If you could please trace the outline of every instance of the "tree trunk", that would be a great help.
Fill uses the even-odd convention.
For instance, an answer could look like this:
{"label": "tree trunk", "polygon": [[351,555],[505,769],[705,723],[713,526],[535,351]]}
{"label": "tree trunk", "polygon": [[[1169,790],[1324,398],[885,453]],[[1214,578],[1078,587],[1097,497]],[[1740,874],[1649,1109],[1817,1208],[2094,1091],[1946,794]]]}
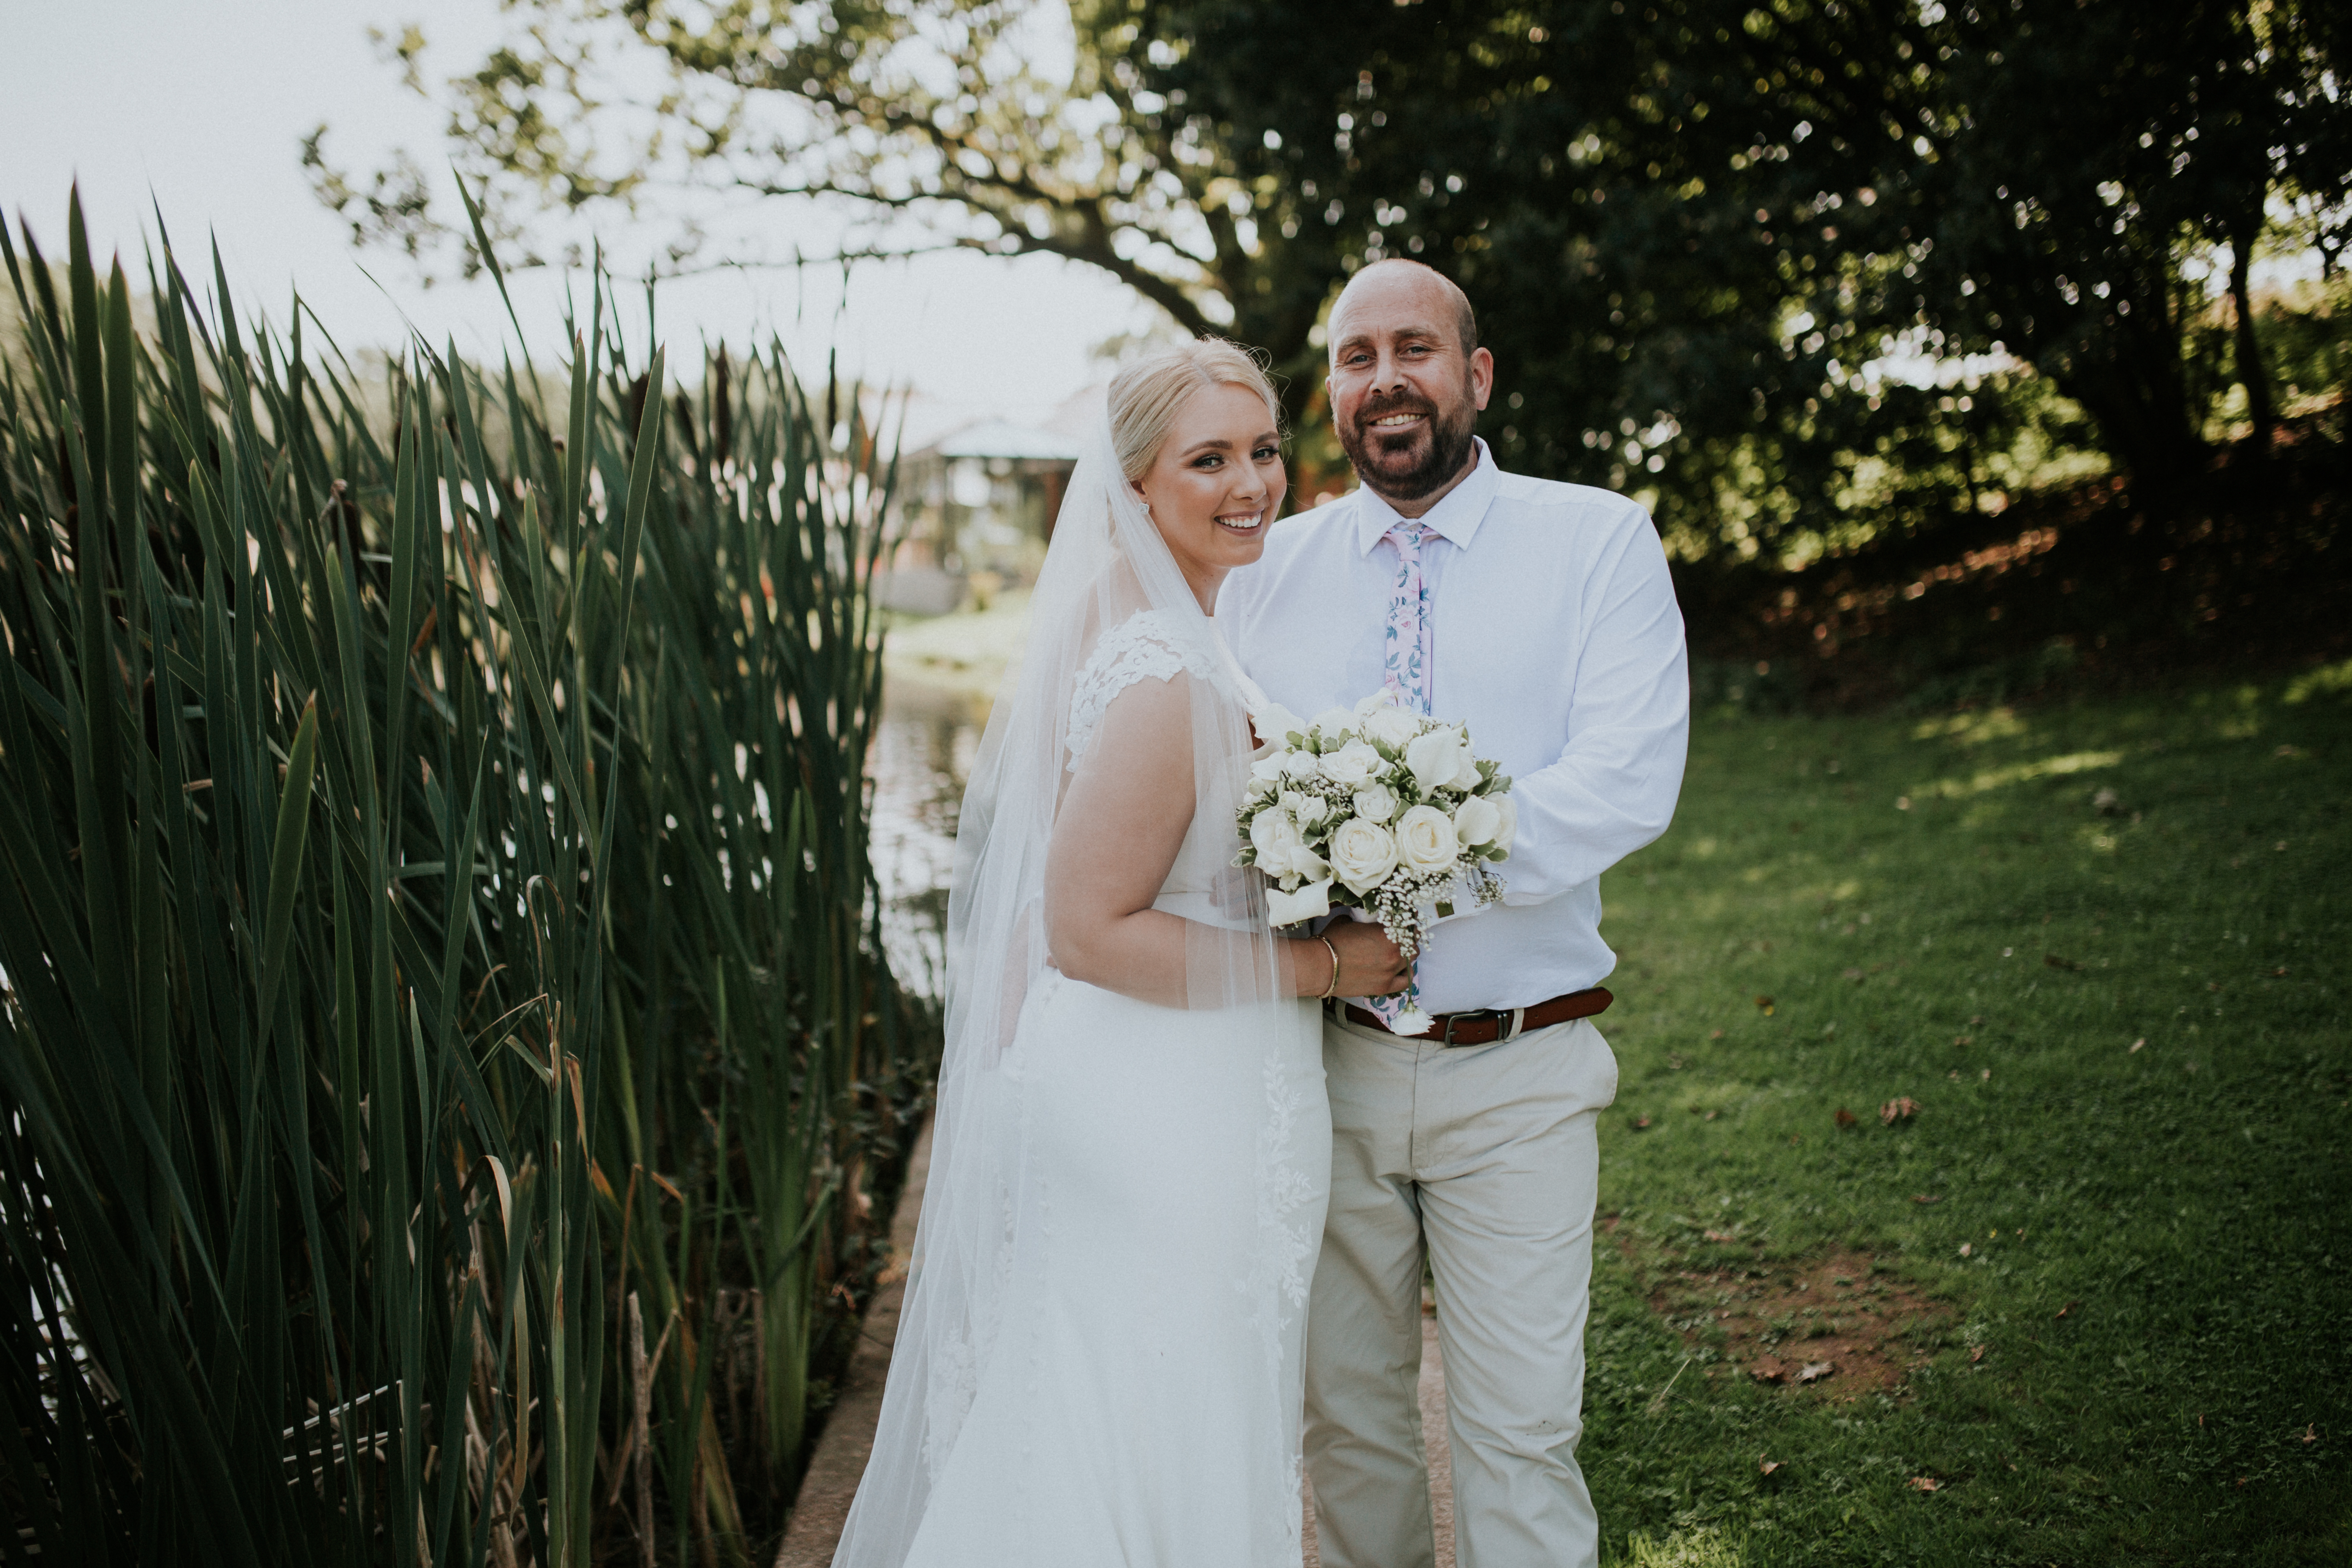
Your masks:
{"label": "tree trunk", "polygon": [[2231,235],[2232,260],[2229,280],[2234,315],[2234,369],[2246,395],[2248,414],[2252,426],[2248,446],[2257,454],[2268,451],[2276,416],[2253,322],[2250,287],[2250,260],[2260,221],[2259,210],[2249,224],[2239,226]]}

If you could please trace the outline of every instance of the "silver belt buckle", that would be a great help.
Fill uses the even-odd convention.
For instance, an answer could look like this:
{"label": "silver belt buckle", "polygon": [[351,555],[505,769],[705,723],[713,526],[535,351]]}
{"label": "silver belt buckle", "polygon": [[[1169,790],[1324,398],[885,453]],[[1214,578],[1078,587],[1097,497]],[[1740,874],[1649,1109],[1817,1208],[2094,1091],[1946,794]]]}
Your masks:
{"label": "silver belt buckle", "polygon": [[[1441,1028],[1439,1044],[1452,1049],[1457,1045],[1451,1036],[1454,1024],[1462,1020],[1489,1017],[1507,1021],[1494,1041],[1479,1044],[1495,1044],[1507,1043],[1518,1037],[1523,1031],[1526,1008],[1508,1009],[1477,1009],[1449,1016]],[[1462,1042],[1464,1047],[1469,1047],[1473,1043]]]}

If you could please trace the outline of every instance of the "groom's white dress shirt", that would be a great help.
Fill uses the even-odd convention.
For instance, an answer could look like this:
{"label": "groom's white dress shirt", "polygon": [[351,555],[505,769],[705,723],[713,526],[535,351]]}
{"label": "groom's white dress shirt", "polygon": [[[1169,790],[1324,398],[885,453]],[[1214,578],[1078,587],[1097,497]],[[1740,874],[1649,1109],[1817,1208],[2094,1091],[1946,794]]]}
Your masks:
{"label": "groom's white dress shirt", "polygon": [[[1666,829],[1684,774],[1689,702],[1684,631],[1660,539],[1642,506],[1611,491],[1501,472],[1481,440],[1475,468],[1421,520],[1434,534],[1422,552],[1433,626],[1433,712],[1440,721],[1466,722],[1474,752],[1512,776],[1518,827],[1511,857],[1496,868],[1507,885],[1503,902],[1438,924],[1417,963],[1421,1005],[1431,1014],[1523,1006],[1601,983],[1616,962],[1601,935],[1600,873]],[[1361,700],[1383,683],[1386,610],[1397,579],[1398,554],[1380,542],[1402,519],[1376,494],[1361,487],[1342,500],[1273,524],[1262,561],[1228,576],[1214,617],[1244,667],[1273,700],[1304,718]]]}

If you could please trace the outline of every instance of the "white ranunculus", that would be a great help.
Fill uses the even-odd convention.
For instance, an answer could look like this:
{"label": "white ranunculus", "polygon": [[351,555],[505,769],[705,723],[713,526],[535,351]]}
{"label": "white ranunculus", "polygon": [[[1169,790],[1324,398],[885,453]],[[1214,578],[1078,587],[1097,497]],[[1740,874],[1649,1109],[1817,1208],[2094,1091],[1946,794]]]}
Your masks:
{"label": "white ranunculus", "polygon": [[1332,814],[1334,807],[1320,796],[1295,791],[1284,791],[1279,797],[1279,805],[1290,812],[1303,831],[1310,831]]}
{"label": "white ranunculus", "polygon": [[1250,821],[1250,840],[1256,853],[1256,863],[1268,877],[1279,878],[1290,873],[1297,858],[1309,854],[1297,822],[1289,812],[1276,805],[1260,810]]}
{"label": "white ranunculus", "polygon": [[1405,761],[1424,795],[1451,782],[1468,752],[1468,745],[1458,729],[1438,728],[1413,739],[1405,747]]}
{"label": "white ranunculus", "polygon": [[1423,719],[1405,708],[1385,703],[1362,716],[1360,731],[1368,739],[1393,748],[1406,746],[1419,732]]}
{"label": "white ranunculus", "polygon": [[1374,823],[1385,824],[1396,815],[1400,803],[1394,792],[1385,782],[1376,782],[1354,792],[1352,804],[1356,815]]}
{"label": "white ranunculus", "polygon": [[1493,845],[1504,852],[1503,858],[1507,858],[1514,844],[1516,833],[1517,811],[1515,796],[1506,794],[1494,802],[1501,818],[1492,839]]}
{"label": "white ranunculus", "polygon": [[1444,811],[1424,804],[1407,810],[1399,821],[1395,833],[1400,858],[1409,869],[1423,873],[1442,870],[1453,865],[1460,851],[1453,822]]}
{"label": "white ranunculus", "polygon": [[1351,741],[1337,751],[1326,753],[1320,759],[1321,773],[1326,779],[1351,792],[1370,783],[1382,772],[1386,764],[1373,747],[1361,741]]}
{"label": "white ranunculus", "polygon": [[1478,848],[1494,842],[1502,821],[1502,813],[1496,802],[1486,797],[1474,795],[1464,801],[1454,813],[1453,822],[1456,836],[1462,845]]}
{"label": "white ranunculus", "polygon": [[1318,880],[1306,883],[1294,891],[1286,892],[1278,888],[1270,888],[1265,894],[1269,923],[1278,927],[1319,918],[1329,913],[1330,878],[1326,876]]}
{"label": "white ranunculus", "polygon": [[1360,817],[1352,817],[1335,830],[1327,849],[1336,876],[1357,894],[1364,894],[1381,883],[1397,865],[1397,843],[1386,828]]}

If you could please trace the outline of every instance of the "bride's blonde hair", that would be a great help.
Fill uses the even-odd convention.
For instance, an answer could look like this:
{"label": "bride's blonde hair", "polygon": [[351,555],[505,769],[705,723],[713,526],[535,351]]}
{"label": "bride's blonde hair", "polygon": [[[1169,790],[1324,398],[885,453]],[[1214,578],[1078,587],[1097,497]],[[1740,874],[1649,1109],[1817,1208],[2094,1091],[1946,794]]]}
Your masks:
{"label": "bride's blonde hair", "polygon": [[1128,365],[1114,376],[1108,393],[1108,416],[1115,454],[1125,477],[1131,481],[1141,479],[1155,460],[1179,407],[1195,392],[1213,384],[1247,387],[1265,401],[1271,420],[1279,429],[1281,410],[1273,387],[1257,353],[1225,340],[1204,338]]}

